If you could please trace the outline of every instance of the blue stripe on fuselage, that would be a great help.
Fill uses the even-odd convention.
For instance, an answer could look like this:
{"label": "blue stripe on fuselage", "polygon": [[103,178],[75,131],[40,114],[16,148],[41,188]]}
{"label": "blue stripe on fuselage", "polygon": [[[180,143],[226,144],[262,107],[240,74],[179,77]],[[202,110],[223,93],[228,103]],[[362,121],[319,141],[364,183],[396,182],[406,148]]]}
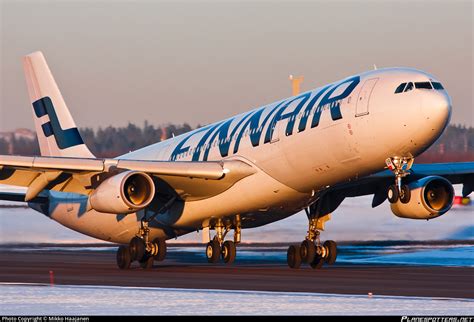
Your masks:
{"label": "blue stripe on fuselage", "polygon": [[[321,115],[326,106],[330,108],[331,118],[334,121],[342,118],[342,114],[340,108],[340,103],[344,98],[348,97],[360,82],[360,76],[355,76],[334,85],[328,85],[317,91],[304,93],[298,96],[280,102],[270,107],[263,107],[259,109],[251,111],[243,115],[239,121],[233,126],[231,126],[237,117],[198,129],[185,136],[177,145],[170,156],[170,160],[176,160],[177,156],[182,153],[188,152],[191,146],[184,147],[185,143],[196,134],[206,131],[197,144],[193,149],[192,161],[207,161],[209,153],[213,142],[217,139],[219,150],[221,157],[228,156],[229,151],[232,140],[235,138],[233,153],[237,154],[246,130],[248,129],[250,141],[253,147],[257,147],[260,143],[261,136],[264,128],[269,123],[263,143],[270,143],[277,123],[288,118],[285,134],[290,137],[293,133],[298,114],[303,110],[301,118],[298,125],[298,132],[302,132],[306,129],[309,117],[314,110],[313,117],[311,121],[311,128],[318,127]],[[333,96],[337,89],[346,84],[348,84],[341,94]],[[284,113],[288,107],[299,100],[293,111]],[[268,114],[261,120],[263,113],[268,110]],[[319,104],[316,104],[320,98]]]}

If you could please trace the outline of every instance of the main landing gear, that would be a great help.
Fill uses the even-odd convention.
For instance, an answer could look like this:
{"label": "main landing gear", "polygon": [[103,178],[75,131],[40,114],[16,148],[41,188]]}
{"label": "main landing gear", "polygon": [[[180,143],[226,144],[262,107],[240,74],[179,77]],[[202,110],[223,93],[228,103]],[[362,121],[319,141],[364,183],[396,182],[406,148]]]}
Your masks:
{"label": "main landing gear", "polygon": [[133,261],[138,261],[140,265],[143,269],[152,269],[154,261],[162,261],[166,258],[167,246],[165,240],[156,238],[151,243],[149,240],[149,223],[160,213],[168,209],[174,202],[176,199],[176,195],[167,201],[154,215],[148,218],[146,216],[146,212],[144,217],[141,221],[141,226],[136,236],[131,239],[129,246],[121,245],[118,249],[116,258],[118,267],[121,269],[128,269]]}
{"label": "main landing gear", "polygon": [[217,263],[221,257],[223,261],[227,264],[232,264],[236,257],[236,244],[240,243],[241,237],[241,229],[240,220],[239,216],[236,216],[235,224],[233,225],[234,231],[234,241],[229,240],[225,241],[224,240],[228,232],[231,230],[232,226],[225,226],[222,219],[217,219],[215,226],[216,234],[213,239],[208,242],[206,248],[206,257],[209,263]]}
{"label": "main landing gear", "polygon": [[128,245],[120,245],[117,252],[117,264],[120,269],[128,269],[133,261],[138,261],[140,265],[143,269],[152,269],[154,261],[162,261],[165,259],[167,250],[166,241],[162,239],[155,239],[151,242],[148,241],[149,230],[147,221],[142,221],[142,226],[137,236],[133,237]]}
{"label": "main landing gear", "polygon": [[406,176],[410,174],[409,170],[410,170],[412,166],[414,161],[414,157],[393,157],[385,159],[386,164],[389,170],[391,170],[395,175],[395,184],[389,186],[387,194],[388,199],[390,203],[395,203],[399,200],[403,203],[408,203],[411,197],[410,190],[408,186],[402,184],[402,179]]}
{"label": "main landing gear", "polygon": [[287,252],[287,261],[290,268],[296,269],[300,267],[301,263],[307,263],[314,269],[321,269],[324,263],[331,265],[335,263],[337,256],[337,246],[336,242],[329,240],[321,244],[319,236],[320,236],[320,230],[324,230],[324,223],[330,219],[330,214],[317,218],[310,216],[308,209],[305,209],[309,219],[309,226],[308,233],[305,240],[299,245],[290,245]]}

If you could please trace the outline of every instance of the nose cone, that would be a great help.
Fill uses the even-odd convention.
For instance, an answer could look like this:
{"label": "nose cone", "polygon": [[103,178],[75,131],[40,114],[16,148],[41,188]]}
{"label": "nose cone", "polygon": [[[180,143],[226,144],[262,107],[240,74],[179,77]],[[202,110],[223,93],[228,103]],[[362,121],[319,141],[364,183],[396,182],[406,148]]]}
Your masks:
{"label": "nose cone", "polygon": [[424,127],[429,127],[432,132],[436,133],[436,136],[439,136],[443,131],[449,122],[451,115],[452,105],[451,100],[448,94],[444,91],[431,91],[423,94],[421,106],[422,108],[422,113],[424,117]]}

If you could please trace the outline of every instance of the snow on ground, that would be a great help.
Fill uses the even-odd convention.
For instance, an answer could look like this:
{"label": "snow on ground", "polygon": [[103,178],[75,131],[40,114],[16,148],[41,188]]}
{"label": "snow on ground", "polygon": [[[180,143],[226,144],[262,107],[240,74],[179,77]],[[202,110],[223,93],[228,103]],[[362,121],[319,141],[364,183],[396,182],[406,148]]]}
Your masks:
{"label": "snow on ground", "polygon": [[[326,229],[322,235],[324,240],[348,241],[357,240],[437,240],[454,239],[459,240],[474,239],[474,206],[454,208],[445,215],[430,221],[405,219],[399,218],[392,214],[387,203],[375,208],[371,208],[371,196],[356,198],[348,198],[332,215],[332,219],[326,223]],[[61,243],[65,242],[78,243],[91,243],[100,241],[71,230],[43,215],[31,209],[23,208],[0,208],[0,244],[13,243]],[[301,242],[307,230],[307,220],[304,213],[299,213],[286,219],[260,227],[243,230],[242,235],[243,242]],[[194,232],[169,242],[201,242],[201,234]],[[0,201],[0,205],[7,203]],[[231,232],[228,238],[232,238]]]}
{"label": "snow on ground", "polygon": [[340,295],[334,294],[239,291],[153,288],[100,286],[51,286],[36,284],[15,284],[1,283],[0,288],[0,315],[198,315],[366,315],[474,315],[474,300],[466,299],[381,296]]}

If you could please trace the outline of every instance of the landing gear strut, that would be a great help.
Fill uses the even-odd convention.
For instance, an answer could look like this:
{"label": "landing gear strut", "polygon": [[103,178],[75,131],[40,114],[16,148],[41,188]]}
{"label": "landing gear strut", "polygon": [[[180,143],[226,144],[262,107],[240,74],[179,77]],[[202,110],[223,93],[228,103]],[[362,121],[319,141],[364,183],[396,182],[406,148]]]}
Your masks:
{"label": "landing gear strut", "polygon": [[408,186],[402,184],[402,179],[410,174],[410,170],[412,166],[414,161],[414,157],[392,157],[385,160],[388,169],[391,170],[395,175],[395,184],[390,186],[389,186],[387,194],[388,199],[390,203],[395,203],[399,200],[403,203],[408,203],[410,200],[410,190]]}
{"label": "landing gear strut", "polygon": [[117,255],[117,266],[121,269],[128,269],[133,261],[138,261],[140,265],[143,269],[152,269],[154,261],[163,261],[166,256],[167,248],[165,240],[156,238],[151,243],[149,240],[149,235],[150,231],[149,226],[149,222],[155,218],[157,214],[169,208],[176,199],[176,197],[173,197],[158,211],[154,215],[149,218],[142,218],[140,228],[136,236],[132,238],[128,245],[122,245],[118,248]]}
{"label": "landing gear strut", "polygon": [[287,252],[287,258],[288,266],[295,269],[299,268],[302,263],[307,263],[314,269],[320,269],[324,263],[331,265],[335,263],[337,256],[337,246],[336,242],[329,240],[321,244],[320,239],[320,231],[324,229],[325,222],[330,219],[330,214],[320,217],[316,217],[310,214],[309,210],[305,208],[309,221],[309,227],[307,235],[304,241],[299,245],[290,245]]}
{"label": "landing gear strut", "polygon": [[[209,263],[217,263],[221,256],[223,261],[227,264],[232,264],[236,257],[236,244],[240,243],[241,237],[241,230],[240,217],[236,215],[235,223],[231,226],[225,226],[222,219],[217,219],[214,229],[216,230],[216,234],[212,240],[207,243],[206,250],[206,257]],[[229,240],[225,241],[224,240],[228,232],[231,230],[233,225],[234,231],[234,241]]]}

